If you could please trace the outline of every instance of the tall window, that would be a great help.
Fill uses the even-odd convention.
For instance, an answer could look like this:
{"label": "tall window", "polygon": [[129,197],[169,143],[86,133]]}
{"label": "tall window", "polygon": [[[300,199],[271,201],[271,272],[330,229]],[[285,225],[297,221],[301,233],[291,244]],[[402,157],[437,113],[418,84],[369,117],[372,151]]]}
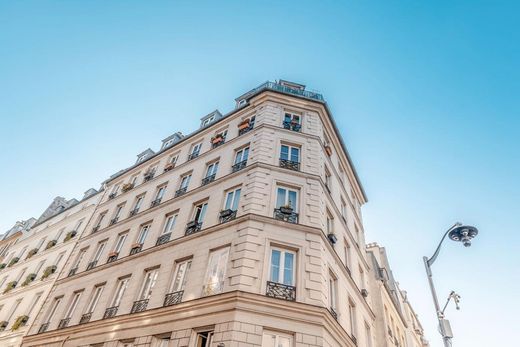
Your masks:
{"label": "tall window", "polygon": [[137,243],[144,244],[150,228],[150,224],[142,226],[137,239]]}
{"label": "tall window", "polygon": [[242,162],[247,161],[249,152],[249,147],[246,147],[241,149],[236,152],[235,157],[234,164],[237,164]]}
{"label": "tall window", "polygon": [[173,278],[172,285],[170,291],[172,293],[184,290],[185,285],[187,277],[187,273],[188,273],[191,266],[192,260],[190,259],[191,260],[187,260],[180,262],[176,264]]}
{"label": "tall window", "polygon": [[359,266],[360,283],[360,288],[363,289],[365,288],[365,274],[361,266]]}
{"label": "tall window", "polygon": [[127,289],[130,278],[131,277],[127,277],[125,278],[119,279],[116,287],[116,290],[112,299],[110,307],[115,307],[119,306],[126,290]]}
{"label": "tall window", "polygon": [[106,245],[106,241],[105,241],[98,243],[98,245],[95,252],[94,251],[94,255],[92,259],[92,262],[96,262],[100,259],[101,255],[103,252]]}
{"label": "tall window", "polygon": [[43,294],[41,291],[34,296],[32,301],[31,302],[29,306],[29,309],[27,313],[27,316],[31,317],[31,314],[36,307],[36,306],[41,298]]}
{"label": "tall window", "polygon": [[181,179],[180,189],[187,189],[190,181],[191,179],[191,174],[190,174],[183,176]]}
{"label": "tall window", "polygon": [[237,211],[241,193],[241,189],[239,187],[238,189],[232,190],[227,192],[225,202],[224,210],[228,210],[229,209],[235,211]]}
{"label": "tall window", "polygon": [[194,145],[193,144],[190,154],[192,158],[197,156],[199,155],[202,144],[203,143],[198,143]]}
{"label": "tall window", "polygon": [[98,228],[102,225],[101,224],[106,216],[107,212],[106,211],[102,213],[101,213],[98,218],[96,225],[97,229]]}
{"label": "tall window", "polygon": [[36,247],[37,250],[41,250],[40,249],[43,245],[46,239],[46,237],[44,237],[40,239]]}
{"label": "tall window", "polygon": [[[365,332],[366,346],[368,347],[372,347],[372,336],[370,327],[365,321]],[[402,346],[404,347],[404,342]]]}
{"label": "tall window", "polygon": [[14,315],[16,311],[20,305],[23,299],[21,298],[19,299],[17,299],[13,304],[6,318],[6,321],[9,322]]}
{"label": "tall window", "polygon": [[55,258],[54,266],[56,266],[56,268],[64,257],[65,256],[65,252],[60,252],[62,253],[59,253],[56,259]]}
{"label": "tall window", "polygon": [[80,219],[82,220],[79,220],[74,228],[74,231],[78,232],[80,228],[84,221],[84,219]]}
{"label": "tall window", "polygon": [[295,114],[287,112],[286,112],[284,116],[284,125],[288,123],[291,124],[301,124],[301,119],[300,115]]}
{"label": "tall window", "polygon": [[209,258],[208,265],[205,276],[204,283],[203,291],[203,295],[212,295],[220,293],[223,291],[225,277],[229,253],[229,247],[225,247],[211,252]]}
{"label": "tall window", "polygon": [[280,159],[287,161],[289,161],[299,163],[300,161],[300,148],[295,146],[287,145],[281,145]]}
{"label": "tall window", "polygon": [[126,232],[118,235],[116,242],[114,246],[114,252],[115,252],[119,253],[121,250],[128,235],[128,232]]}
{"label": "tall window", "polygon": [[99,285],[94,287],[92,295],[88,305],[87,306],[86,313],[92,313],[95,309],[98,302],[104,289],[104,283],[103,285]]}
{"label": "tall window", "polygon": [[41,260],[37,265],[33,273],[37,275],[45,263],[45,260]]}
{"label": "tall window", "polygon": [[293,337],[290,335],[277,332],[271,332],[264,329],[262,340],[262,347],[292,347],[293,345]]}
{"label": "tall window", "polygon": [[272,282],[279,283],[291,286],[295,286],[295,252],[284,249],[278,248],[271,248],[270,271],[270,281]]}
{"label": "tall window", "polygon": [[341,214],[346,223],[347,220],[347,206],[343,198],[341,198]]}
{"label": "tall window", "polygon": [[334,232],[334,227],[333,223],[334,221],[332,215],[329,211],[327,211],[326,222],[326,228],[327,234],[330,234]]}
{"label": "tall window", "polygon": [[350,246],[346,239],[344,239],[344,259],[345,265],[347,269],[350,269],[350,263],[351,265],[350,256]]}
{"label": "tall window", "polygon": [[357,335],[356,330],[356,318],[355,305],[349,300],[348,308],[349,318],[350,328],[351,336],[355,336],[354,337]]}
{"label": "tall window", "polygon": [[58,308],[62,300],[62,297],[56,297],[58,298],[54,298],[50,310],[49,310],[46,318],[45,323],[49,323],[52,319]]}
{"label": "tall window", "polygon": [[330,172],[326,167],[325,169],[325,185],[329,192],[331,192],[332,184],[332,177]]}
{"label": "tall window", "polygon": [[82,293],[83,292],[75,292],[73,296],[66,312],[65,319],[70,319],[72,316],[77,306]]}
{"label": "tall window", "polygon": [[133,210],[137,212],[140,208],[142,204],[144,199],[144,195],[140,195],[142,196],[138,196],[136,199]]}
{"label": "tall window", "polygon": [[213,331],[207,331],[203,332],[199,332],[197,335],[196,340],[196,347],[208,347],[212,346],[212,342],[214,333]]}
{"label": "tall window", "polygon": [[22,277],[23,277],[27,270],[27,268],[25,268],[21,270],[16,278],[16,282],[19,283]]}
{"label": "tall window", "polygon": [[162,233],[162,234],[166,234],[172,232],[175,226],[177,217],[178,215],[177,213],[166,216],[166,219]]}
{"label": "tall window", "polygon": [[155,198],[155,199],[160,201],[163,197],[166,189],[166,185],[162,185],[164,186],[158,187],[157,192]]}
{"label": "tall window", "polygon": [[148,300],[152,294],[152,290],[156,282],[158,274],[158,269],[152,269],[154,270],[149,270],[145,272],[145,275],[143,283],[137,300]]}
{"label": "tall window", "polygon": [[207,208],[207,202],[205,202],[195,206],[194,211],[194,215],[193,220],[197,222],[198,223],[203,223]]}
{"label": "tall window", "polygon": [[117,206],[113,217],[113,220],[116,221],[120,218],[121,213],[124,206],[124,204],[121,204]]}
{"label": "tall window", "polygon": [[218,169],[219,163],[218,161],[212,163],[207,166],[206,175],[205,177],[209,177],[215,175],[216,175]]}
{"label": "tall window", "polygon": [[332,310],[337,310],[337,279],[335,275],[330,271],[329,272],[329,305]]}
{"label": "tall window", "polygon": [[80,250],[78,255],[76,259],[73,264],[73,267],[71,268],[75,269],[78,268],[85,254],[86,254],[87,248],[85,248]]}
{"label": "tall window", "polygon": [[278,187],[277,189],[277,193],[276,208],[280,208],[282,206],[289,206],[295,211],[297,211],[298,201],[298,191],[283,187]]}
{"label": "tall window", "polygon": [[18,257],[19,258],[21,259],[26,250],[27,250],[28,246],[26,246],[19,252]]}

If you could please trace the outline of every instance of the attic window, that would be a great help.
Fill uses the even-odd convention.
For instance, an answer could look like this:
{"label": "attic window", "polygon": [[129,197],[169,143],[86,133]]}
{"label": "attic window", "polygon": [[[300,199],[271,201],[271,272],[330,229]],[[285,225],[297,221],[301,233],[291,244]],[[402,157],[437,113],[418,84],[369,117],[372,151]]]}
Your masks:
{"label": "attic window", "polygon": [[202,124],[203,127],[206,126],[215,120],[215,116],[214,115],[204,120]]}
{"label": "attic window", "polygon": [[162,149],[166,148],[170,146],[174,143],[174,139],[171,139],[163,143]]}
{"label": "attic window", "polygon": [[137,163],[141,163],[142,162],[146,159],[148,155],[147,154],[143,154],[145,155],[140,156],[137,161]]}

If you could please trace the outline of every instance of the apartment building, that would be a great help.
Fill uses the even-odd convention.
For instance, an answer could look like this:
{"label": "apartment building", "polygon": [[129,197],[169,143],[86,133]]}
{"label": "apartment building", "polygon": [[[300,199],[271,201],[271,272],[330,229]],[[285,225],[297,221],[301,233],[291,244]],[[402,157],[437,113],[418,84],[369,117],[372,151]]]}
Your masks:
{"label": "apartment building", "polygon": [[378,346],[385,347],[427,347],[428,343],[424,336],[423,330],[417,316],[407,298],[406,292],[400,289],[398,283],[395,279],[391,270],[385,248],[380,246],[376,243],[371,243],[367,245],[367,251],[371,262],[373,280],[370,282],[373,301],[373,309],[376,314],[376,338],[378,342]]}
{"label": "apartment building", "polygon": [[27,332],[44,302],[65,262],[72,251],[77,240],[84,229],[97,204],[96,195],[87,195],[80,203],[76,200],[66,200],[60,197],[55,199],[38,220],[32,218],[26,221],[19,222],[5,234],[0,244],[0,346],[12,347],[21,345],[22,338]]}

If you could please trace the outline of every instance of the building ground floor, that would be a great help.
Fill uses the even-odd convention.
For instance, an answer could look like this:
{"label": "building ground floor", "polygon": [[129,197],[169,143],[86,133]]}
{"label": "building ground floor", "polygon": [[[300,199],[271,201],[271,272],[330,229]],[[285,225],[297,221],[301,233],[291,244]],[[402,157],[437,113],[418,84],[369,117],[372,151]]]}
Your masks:
{"label": "building ground floor", "polygon": [[[235,291],[189,301],[175,305],[153,309],[137,313],[118,316],[33,335],[25,336],[22,346],[69,347],[203,347],[209,346],[216,347],[294,347],[326,346],[331,347],[355,347],[356,342],[338,323],[326,308],[295,302],[285,301],[260,295],[238,291]],[[357,343],[358,347],[366,344]]]}

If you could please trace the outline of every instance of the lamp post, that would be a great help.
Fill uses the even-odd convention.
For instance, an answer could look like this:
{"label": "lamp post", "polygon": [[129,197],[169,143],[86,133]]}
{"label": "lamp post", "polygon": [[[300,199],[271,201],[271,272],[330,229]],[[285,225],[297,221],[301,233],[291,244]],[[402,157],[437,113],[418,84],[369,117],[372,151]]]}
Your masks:
{"label": "lamp post", "polygon": [[457,304],[458,309],[458,301],[460,297],[454,292],[451,293],[446,304],[442,310],[441,310],[433,282],[431,267],[439,254],[442,243],[447,235],[452,241],[462,242],[465,247],[471,246],[471,241],[478,233],[477,227],[469,226],[465,226],[460,223],[456,223],[450,228],[445,233],[431,258],[423,257],[429,284],[431,291],[439,325],[440,333],[442,336],[445,347],[451,347],[451,339],[453,336],[450,325],[448,320],[444,318],[444,311],[449,301],[453,298]]}

